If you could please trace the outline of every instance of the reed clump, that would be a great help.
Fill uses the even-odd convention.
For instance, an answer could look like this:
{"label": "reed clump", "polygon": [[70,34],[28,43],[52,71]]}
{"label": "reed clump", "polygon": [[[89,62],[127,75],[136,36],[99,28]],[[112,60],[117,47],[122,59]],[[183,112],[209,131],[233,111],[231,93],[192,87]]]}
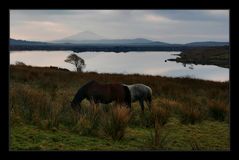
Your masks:
{"label": "reed clump", "polygon": [[125,106],[120,106],[118,105],[113,107],[106,113],[104,113],[102,122],[101,123],[103,131],[106,135],[111,137],[114,140],[121,140],[125,135],[125,131],[127,127],[131,117],[131,114],[130,109],[129,109]]}
{"label": "reed clump", "polygon": [[200,108],[202,107],[197,105],[193,103],[188,102],[190,103],[188,103],[183,104],[179,109],[179,111],[180,119],[181,123],[186,124],[194,124],[198,122],[201,122],[205,117],[205,112]]}
{"label": "reed clump", "polygon": [[73,128],[73,131],[75,131],[81,134],[82,135],[94,136],[98,135],[99,128],[100,122],[100,117],[102,116],[102,112],[101,108],[94,103],[92,101],[91,105],[87,106],[86,105],[82,105],[81,111],[77,116],[78,118],[76,124]]}
{"label": "reed clump", "polygon": [[208,101],[209,115],[216,120],[220,121],[224,121],[228,113],[229,108],[228,106],[225,102],[218,100],[210,100]]}
{"label": "reed clump", "polygon": [[[163,131],[171,117],[179,120],[184,124],[193,124],[200,122],[206,118],[211,118],[214,120],[225,121],[228,117],[229,111],[229,107],[228,103],[229,99],[229,82],[215,82],[186,78],[171,78],[156,76],[151,76],[132,74],[134,75],[108,74],[100,74],[92,72],[80,73],[75,73],[66,71],[56,70],[45,67],[17,66],[11,64],[10,69],[9,103],[10,125],[13,126],[23,123],[34,125],[47,129],[59,129],[63,128],[83,135],[97,135],[102,134],[115,140],[123,139],[126,135],[125,130],[128,126],[142,128],[153,129],[152,138],[153,144],[165,148],[167,141],[163,133]],[[123,106],[110,105],[102,105],[98,106],[94,104],[90,105],[83,102],[82,107],[82,114],[76,112],[71,108],[70,103],[80,86],[90,80],[94,80],[102,82],[108,82],[113,83],[118,82],[127,84],[142,83],[151,87],[153,91],[152,113],[149,111],[147,105],[145,105],[145,110],[143,114],[138,103],[132,103],[132,111]],[[197,144],[192,141],[192,148],[198,148]]]}

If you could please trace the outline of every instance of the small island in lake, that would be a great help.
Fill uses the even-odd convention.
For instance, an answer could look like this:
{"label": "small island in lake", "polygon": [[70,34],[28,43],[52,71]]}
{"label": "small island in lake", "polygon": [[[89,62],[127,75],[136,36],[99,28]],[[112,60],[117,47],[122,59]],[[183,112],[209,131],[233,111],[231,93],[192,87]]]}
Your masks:
{"label": "small island in lake", "polygon": [[168,59],[168,61],[174,61],[189,64],[197,64],[210,65],[214,65],[226,68],[229,68],[230,64],[229,63],[229,46],[216,46],[214,47],[195,47],[182,51],[179,55],[180,57],[175,58],[177,59]]}

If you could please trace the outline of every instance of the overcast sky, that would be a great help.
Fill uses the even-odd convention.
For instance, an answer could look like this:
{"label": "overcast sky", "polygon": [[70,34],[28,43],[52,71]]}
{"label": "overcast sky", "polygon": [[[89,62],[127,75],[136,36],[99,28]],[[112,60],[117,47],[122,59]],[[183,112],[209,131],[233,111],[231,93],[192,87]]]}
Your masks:
{"label": "overcast sky", "polygon": [[10,38],[43,41],[49,41],[59,39],[84,31],[90,31],[107,38],[114,39],[137,38],[147,38],[147,39],[173,43],[185,43],[199,41],[229,41],[229,10],[10,10]]}

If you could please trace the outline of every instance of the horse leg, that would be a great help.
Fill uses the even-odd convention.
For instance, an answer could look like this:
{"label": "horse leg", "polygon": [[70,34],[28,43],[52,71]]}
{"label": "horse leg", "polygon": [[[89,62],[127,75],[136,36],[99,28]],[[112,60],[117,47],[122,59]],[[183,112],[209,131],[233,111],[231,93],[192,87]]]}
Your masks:
{"label": "horse leg", "polygon": [[144,112],[144,101],[143,100],[139,100],[139,103],[141,107],[142,112]]}
{"label": "horse leg", "polygon": [[131,102],[127,102],[125,103],[127,107],[127,108],[131,109]]}
{"label": "horse leg", "polygon": [[152,99],[153,98],[149,97],[148,98],[146,102],[150,111],[151,111]]}

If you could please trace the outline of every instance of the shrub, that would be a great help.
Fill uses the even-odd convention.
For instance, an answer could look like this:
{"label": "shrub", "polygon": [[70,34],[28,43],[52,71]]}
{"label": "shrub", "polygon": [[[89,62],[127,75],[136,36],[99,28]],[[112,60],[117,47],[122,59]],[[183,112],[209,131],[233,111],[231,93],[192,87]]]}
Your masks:
{"label": "shrub", "polygon": [[216,120],[220,121],[224,121],[226,116],[228,112],[228,107],[224,102],[215,100],[210,100],[209,102],[208,100],[209,115]]}
{"label": "shrub", "polygon": [[105,114],[101,117],[103,118],[102,123],[102,128],[104,133],[109,136],[114,140],[119,140],[123,138],[125,134],[125,130],[131,117],[130,109],[129,109],[125,106],[119,106],[117,105],[110,109],[111,110],[107,113],[103,113]]}

